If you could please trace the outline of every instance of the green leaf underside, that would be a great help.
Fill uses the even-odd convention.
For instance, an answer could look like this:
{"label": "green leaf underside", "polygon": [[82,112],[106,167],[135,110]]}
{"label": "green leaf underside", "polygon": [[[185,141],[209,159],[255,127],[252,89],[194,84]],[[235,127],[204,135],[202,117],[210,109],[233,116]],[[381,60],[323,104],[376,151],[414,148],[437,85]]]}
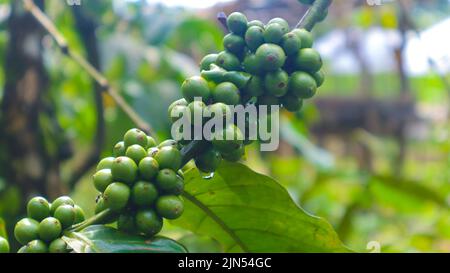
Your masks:
{"label": "green leaf underside", "polygon": [[272,178],[256,173],[242,164],[223,162],[211,179],[206,179],[195,169],[189,170],[185,175],[185,210],[181,218],[171,222],[174,224],[190,230],[196,233],[210,236],[222,244],[225,252],[350,252],[342,243],[329,223],[322,219],[308,214],[294,203],[287,191]]}
{"label": "green leaf underside", "polygon": [[84,253],[187,253],[186,249],[175,241],[171,239],[159,236],[154,237],[149,239],[141,236],[133,235],[128,235],[113,228],[101,225],[95,225],[87,228],[80,232],[74,232],[63,237],[63,238],[75,252]]}

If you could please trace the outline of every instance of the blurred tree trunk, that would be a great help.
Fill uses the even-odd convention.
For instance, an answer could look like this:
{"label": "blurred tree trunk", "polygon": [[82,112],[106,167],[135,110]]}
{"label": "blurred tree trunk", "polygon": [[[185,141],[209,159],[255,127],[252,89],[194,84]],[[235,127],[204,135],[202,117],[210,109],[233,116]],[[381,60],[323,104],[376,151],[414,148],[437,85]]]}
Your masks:
{"label": "blurred tree trunk", "polygon": [[[43,49],[42,42],[45,32],[32,16],[23,10],[21,1],[14,1],[8,23],[9,41],[4,65],[5,69],[5,77],[4,96],[1,106],[2,126],[2,143],[5,147],[7,157],[4,164],[8,183],[18,186],[25,197],[38,193],[54,197],[63,191],[60,181],[59,164],[54,152],[48,151],[44,139],[44,135],[41,127],[43,114],[53,121],[49,114],[52,106],[45,103],[43,97],[47,91],[48,81],[48,76],[44,68],[42,55]],[[35,3],[42,9],[44,4],[43,0],[39,0]]]}

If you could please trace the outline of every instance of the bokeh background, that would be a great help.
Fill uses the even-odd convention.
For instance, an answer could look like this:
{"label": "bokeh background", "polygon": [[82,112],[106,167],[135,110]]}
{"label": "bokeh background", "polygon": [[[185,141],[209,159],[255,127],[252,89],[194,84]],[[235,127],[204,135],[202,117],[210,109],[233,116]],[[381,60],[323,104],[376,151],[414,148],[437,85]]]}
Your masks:
{"label": "bokeh background", "polygon": [[[306,103],[302,111],[296,114],[283,113],[281,120],[281,144],[278,152],[260,153],[257,144],[250,146],[244,163],[257,171],[271,176],[288,189],[294,201],[310,213],[326,218],[334,227],[345,244],[356,251],[365,251],[369,241],[380,242],[382,252],[450,252],[450,143],[449,139],[450,117],[450,0],[412,1],[381,1],[381,5],[372,6],[361,0],[335,0],[329,12],[329,17],[314,29],[315,47],[323,56],[326,81],[314,98]],[[91,216],[97,194],[90,180],[95,162],[102,156],[110,155],[112,147],[133,124],[108,95],[104,94],[86,72],[61,52],[53,40],[23,8],[22,1],[2,1],[0,6],[0,225],[11,231],[13,223],[24,214],[26,200],[32,195],[41,194],[52,198],[69,193]],[[140,115],[154,127],[160,139],[169,137],[170,125],[166,113],[167,105],[181,97],[180,85],[187,76],[198,74],[198,63],[204,55],[222,50],[223,29],[216,19],[217,12],[242,11],[250,20],[257,19],[267,22],[273,17],[283,17],[294,27],[307,9],[296,0],[187,1],[121,0],[86,1],[35,0],[64,35],[73,50],[81,53],[106,76]],[[166,224],[163,233],[180,240],[191,251],[221,252],[221,246],[210,238],[198,236]]]}

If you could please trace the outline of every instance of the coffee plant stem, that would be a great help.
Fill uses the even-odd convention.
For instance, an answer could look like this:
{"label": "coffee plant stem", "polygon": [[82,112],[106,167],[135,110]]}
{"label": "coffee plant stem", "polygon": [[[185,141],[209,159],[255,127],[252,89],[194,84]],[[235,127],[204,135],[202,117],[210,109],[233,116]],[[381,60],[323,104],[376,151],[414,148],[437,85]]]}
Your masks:
{"label": "coffee plant stem", "polygon": [[102,88],[102,90],[109,94],[122,111],[142,130],[156,137],[153,129],[150,124],[143,120],[124,99],[115,88],[112,87],[106,77],[91,64],[81,55],[71,50],[65,38],[58,30],[55,25],[45,13],[31,0],[23,0],[25,9],[29,11],[33,16],[54,39],[63,53],[68,56],[82,67]]}
{"label": "coffee plant stem", "polygon": [[80,231],[89,226],[103,223],[105,219],[109,218],[114,212],[109,209],[105,209],[105,210],[93,216],[78,224],[74,225],[69,229],[68,228],[67,232],[75,232]]}
{"label": "coffee plant stem", "polygon": [[296,28],[303,28],[309,31],[311,31],[315,25],[315,24],[319,22],[321,17],[321,14],[326,11],[331,4],[333,0],[316,0],[313,4],[308,10],[297,25],[296,24]]}

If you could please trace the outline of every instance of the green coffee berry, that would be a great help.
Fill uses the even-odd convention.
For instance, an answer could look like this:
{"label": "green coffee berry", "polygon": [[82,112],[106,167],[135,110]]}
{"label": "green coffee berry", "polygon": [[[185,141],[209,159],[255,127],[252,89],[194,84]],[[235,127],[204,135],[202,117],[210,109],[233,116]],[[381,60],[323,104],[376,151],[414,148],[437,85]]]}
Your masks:
{"label": "green coffee berry", "polygon": [[154,203],[158,196],[158,192],[156,188],[153,184],[143,181],[138,181],[133,187],[131,193],[131,199],[133,203],[134,204],[139,207],[151,207]]}
{"label": "green coffee berry", "polygon": [[[170,104],[168,108],[168,113],[170,117],[170,114],[172,110],[175,106],[186,106],[188,105],[188,101],[187,103],[186,99],[182,98],[183,99],[179,99]],[[155,145],[151,147],[157,146],[155,142]],[[150,147],[149,145],[148,148],[150,148]]]}
{"label": "green coffee berry", "polygon": [[244,59],[242,65],[245,71],[251,74],[255,75],[259,75],[263,73],[264,72],[259,61],[261,60],[257,58],[255,54],[248,54]]}
{"label": "green coffee berry", "polygon": [[235,162],[240,160],[245,153],[245,149],[243,145],[242,144],[239,148],[229,151],[222,153],[222,157],[226,160],[231,162]]}
{"label": "green coffee berry", "polygon": [[288,23],[285,19],[277,17],[272,19],[267,23],[267,27],[268,26],[275,23],[280,25],[282,28],[284,32],[288,32],[290,28]]}
{"label": "green coffee berry", "polygon": [[249,28],[253,26],[257,26],[263,28],[264,30],[265,26],[264,23],[260,22],[262,21],[257,20],[253,20],[247,23],[247,28]]}
{"label": "green coffee berry", "polygon": [[203,119],[203,114],[206,107],[206,105],[204,102],[200,101],[194,101],[190,103],[189,103],[188,107],[189,111],[188,110],[189,116],[188,114],[188,119],[191,124],[194,124],[196,121],[195,117],[196,115],[199,119],[199,121],[202,121]]}
{"label": "green coffee berry", "polygon": [[114,157],[124,156],[126,150],[125,145],[123,141],[119,141],[113,148],[113,153]]}
{"label": "green coffee berry", "polygon": [[305,72],[296,72],[291,75],[289,82],[289,92],[294,95],[300,98],[304,99],[311,98],[316,93],[317,85],[315,79],[309,74]]}
{"label": "green coffee berry", "polygon": [[9,253],[10,249],[9,243],[5,238],[1,237],[0,238],[0,253]]}
{"label": "green coffee berry", "polygon": [[62,227],[62,229],[69,227],[74,224],[75,220],[76,212],[74,207],[69,205],[60,205],[56,210],[54,214],[54,217],[59,220],[60,223]]}
{"label": "green coffee berry", "polygon": [[132,159],[137,165],[140,161],[140,160],[147,156],[147,151],[142,146],[135,144],[130,146],[129,146],[126,151],[126,156]]}
{"label": "green coffee berry", "polygon": [[210,70],[210,65],[216,62],[218,54],[208,54],[201,60],[200,65],[200,71],[205,70]]}
{"label": "green coffee berry", "polygon": [[241,64],[239,58],[235,55],[229,52],[223,51],[219,53],[216,61],[216,65],[217,65],[228,71],[240,71],[241,69]]}
{"label": "green coffee berry", "polygon": [[260,96],[265,92],[264,87],[264,82],[263,78],[257,76],[253,76],[250,80],[246,88],[248,93],[252,96],[256,97]]}
{"label": "green coffee berry", "polygon": [[245,43],[244,39],[240,36],[232,33],[228,33],[223,39],[223,42],[224,48],[230,52],[235,54],[239,54],[243,52],[246,44]]}
{"label": "green coffee berry", "polygon": [[128,202],[130,195],[130,188],[125,184],[118,182],[114,182],[107,187],[103,195],[104,205],[113,211],[119,211],[123,209],[124,209]]}
{"label": "green coffee berry", "polygon": [[118,219],[117,222],[117,228],[122,231],[128,233],[132,233],[136,232],[136,228],[135,217],[133,214],[126,213],[128,214],[121,214]]}
{"label": "green coffee berry", "polygon": [[227,17],[227,21],[226,21],[228,29],[232,32],[239,35],[244,35],[247,28],[247,23],[248,23],[247,19],[245,15],[239,12],[233,12]]}
{"label": "green coffee berry", "polygon": [[194,76],[189,78],[184,81],[181,87],[182,93],[187,102],[191,102],[193,101],[195,97],[200,97],[204,100],[207,100],[209,98],[210,94],[208,83],[206,80],[199,76]]}
{"label": "green coffee berry", "polygon": [[107,157],[102,159],[101,159],[96,168],[97,171],[104,169],[110,169],[113,161],[114,159],[114,157]]}
{"label": "green coffee berry", "polygon": [[262,105],[267,106],[268,111],[272,111],[272,106],[281,104],[280,103],[279,100],[279,98],[272,95],[267,94],[261,95],[263,96],[258,97],[257,102],[258,105]]}
{"label": "green coffee berry", "polygon": [[21,248],[19,249],[18,253],[47,253],[48,251],[48,249],[46,243],[41,240],[35,240],[31,241]]}
{"label": "green coffee berry", "polygon": [[68,205],[73,206],[75,205],[73,200],[68,196],[61,196],[54,200],[52,204],[50,206],[50,215],[54,215],[55,212],[58,207],[62,205]]}
{"label": "green coffee berry", "polygon": [[312,75],[316,82],[317,86],[318,87],[322,86],[325,80],[325,76],[322,70],[317,71],[316,73],[312,74]]}
{"label": "green coffee berry", "polygon": [[60,238],[58,238],[54,240],[49,244],[48,251],[50,253],[67,253],[70,251],[68,246],[66,242],[62,239]]}
{"label": "green coffee berry", "polygon": [[158,162],[160,170],[161,169],[163,169],[168,168],[173,170],[176,171],[181,167],[181,160],[182,160],[180,151],[177,149],[171,146],[165,146],[167,147],[163,147],[155,154],[154,159]]}
{"label": "green coffee berry", "polygon": [[123,182],[128,184],[132,184],[135,180],[137,176],[137,166],[135,162],[130,158],[124,156],[120,156],[115,159],[112,166],[111,171],[114,180],[117,181]]}
{"label": "green coffee berry", "polygon": [[240,100],[240,93],[238,88],[233,83],[229,82],[224,82],[217,85],[212,94],[215,102],[221,102],[228,105],[234,105],[239,104]]}
{"label": "green coffee berry", "polygon": [[258,61],[261,65],[261,67],[267,71],[275,71],[283,66],[284,62],[285,62],[286,58],[285,54],[283,50],[280,46],[273,44],[263,44],[257,49],[255,54],[258,60]]}
{"label": "green coffee berry", "polygon": [[111,169],[104,169],[97,171],[93,176],[93,180],[94,186],[99,192],[103,192],[106,188],[107,186],[113,182],[113,177],[111,171]]}
{"label": "green coffee berry", "polygon": [[233,124],[231,124],[215,133],[212,140],[212,144],[213,144],[215,148],[221,152],[225,152],[231,150],[233,150],[241,146],[243,142],[243,136],[241,131],[238,127]]}
{"label": "green coffee berry", "polygon": [[145,157],[140,161],[138,166],[139,170],[140,177],[148,181],[149,181],[155,177],[159,170],[159,165],[157,160],[152,157]]}
{"label": "green coffee berry", "polygon": [[268,93],[269,94],[278,97],[280,97],[286,94],[288,89],[289,77],[287,73],[284,70],[280,69],[278,70],[273,72],[267,73],[264,79],[264,85],[265,89]]}
{"label": "green coffee berry", "polygon": [[267,43],[277,44],[281,42],[283,35],[287,33],[288,30],[284,28],[284,27],[277,23],[273,23],[271,24],[266,26],[263,36],[264,37],[264,41]]}
{"label": "green coffee berry", "polygon": [[38,221],[40,221],[50,215],[50,207],[49,203],[45,198],[41,197],[34,197],[28,202],[27,207],[27,216]]}
{"label": "green coffee berry", "polygon": [[176,178],[176,182],[170,187],[166,188],[167,189],[163,192],[166,194],[171,195],[179,195],[183,193],[184,189],[184,179],[178,174]]}
{"label": "green coffee berry", "polygon": [[77,224],[83,222],[85,219],[85,215],[83,210],[80,206],[76,205],[74,206],[75,212],[75,219],[74,224]]}
{"label": "green coffee berry", "polygon": [[295,29],[291,32],[295,34],[300,38],[302,48],[311,48],[314,40],[312,34],[308,31],[304,29]]}
{"label": "green coffee berry", "polygon": [[248,28],[245,34],[245,42],[250,50],[255,51],[258,47],[264,43],[264,28],[257,26],[253,26]]}
{"label": "green coffee berry", "polygon": [[215,171],[220,164],[222,159],[220,152],[214,149],[208,149],[208,150],[204,152],[200,155],[195,158],[195,163],[198,169],[203,172],[207,172],[206,173]]}
{"label": "green coffee berry", "polygon": [[146,149],[157,146],[156,142],[154,138],[150,136],[147,136],[147,146],[144,148],[148,148]]}
{"label": "green coffee berry", "polygon": [[305,49],[301,49],[295,57],[294,61],[294,65],[295,69],[305,71],[312,73],[319,71],[322,66],[322,60],[320,54],[315,50],[311,48],[303,48]]}
{"label": "green coffee berry", "polygon": [[124,136],[124,142],[125,148],[135,144],[139,145],[143,147],[146,147],[148,143],[147,142],[147,136],[144,132],[139,129],[134,128],[127,131]]}
{"label": "green coffee berry", "polygon": [[168,195],[166,196],[162,196],[157,200],[156,205],[156,210],[158,214],[159,215],[164,218],[169,219],[175,219],[179,217],[180,217],[184,210],[184,207],[183,202],[179,197],[172,195]]}
{"label": "green coffee berry", "polygon": [[62,227],[60,221],[57,219],[53,217],[47,217],[39,223],[39,227],[38,231],[40,239],[46,242],[50,242],[54,240],[59,237],[60,237],[62,231]]}
{"label": "green coffee berry", "polygon": [[158,189],[162,192],[167,192],[172,190],[177,187],[177,182],[178,184],[177,178],[177,174],[171,169],[161,169],[158,173],[156,177],[155,183]]}
{"label": "green coffee berry", "polygon": [[38,238],[39,222],[33,219],[29,218],[24,218],[17,222],[14,229],[14,234],[16,239],[19,243],[23,245],[26,244],[31,241]]}
{"label": "green coffee berry", "polygon": [[219,102],[218,102],[208,106],[205,112],[206,114],[207,112],[211,119],[214,118],[222,118],[223,121],[232,120],[230,119],[234,116],[233,115],[229,106],[223,103]]}
{"label": "green coffee berry", "polygon": [[291,112],[295,112],[299,111],[302,107],[303,103],[303,100],[294,95],[288,93],[280,99],[281,104],[282,104],[285,109]]}
{"label": "green coffee berry", "polygon": [[154,157],[154,156],[159,150],[159,148],[155,147],[151,147],[153,148],[149,148],[147,151],[147,156],[150,157]]}
{"label": "green coffee berry", "polygon": [[178,146],[178,142],[176,140],[172,139],[167,139],[165,140],[158,145],[158,148],[161,149],[163,147],[170,146],[174,148],[177,148]]}
{"label": "green coffee berry", "polygon": [[299,36],[292,32],[291,32],[284,34],[284,36],[282,38],[281,44],[286,55],[290,56],[295,54],[300,50],[301,46],[301,40],[299,37]]}

